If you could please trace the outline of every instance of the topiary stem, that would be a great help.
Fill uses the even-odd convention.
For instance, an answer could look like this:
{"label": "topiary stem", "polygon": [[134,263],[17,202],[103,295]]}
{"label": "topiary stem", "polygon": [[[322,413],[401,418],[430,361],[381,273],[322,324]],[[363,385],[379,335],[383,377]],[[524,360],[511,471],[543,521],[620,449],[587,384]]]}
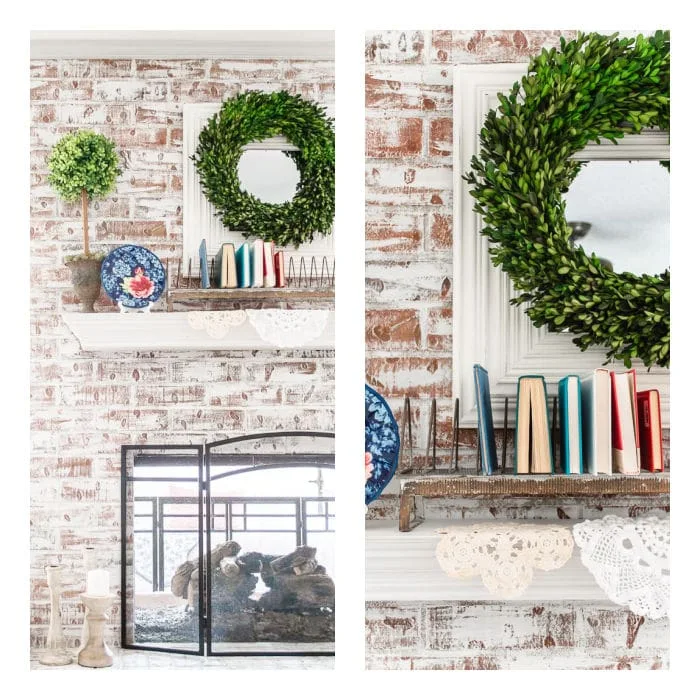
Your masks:
{"label": "topiary stem", "polygon": [[89,253],[88,221],[88,194],[86,189],[82,189],[81,194],[83,224],[83,236],[84,252],[87,256]]}

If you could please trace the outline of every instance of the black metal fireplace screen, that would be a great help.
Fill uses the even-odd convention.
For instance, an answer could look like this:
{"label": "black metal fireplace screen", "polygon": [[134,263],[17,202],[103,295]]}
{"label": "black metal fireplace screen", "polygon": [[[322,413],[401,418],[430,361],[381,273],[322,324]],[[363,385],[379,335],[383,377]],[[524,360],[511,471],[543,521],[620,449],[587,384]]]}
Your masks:
{"label": "black metal fireplace screen", "polygon": [[334,655],[334,454],[332,433],[291,431],[243,436],[199,445],[126,445],[122,447],[121,512],[122,567],[121,574],[121,644],[125,648],[214,656],[251,655]]}

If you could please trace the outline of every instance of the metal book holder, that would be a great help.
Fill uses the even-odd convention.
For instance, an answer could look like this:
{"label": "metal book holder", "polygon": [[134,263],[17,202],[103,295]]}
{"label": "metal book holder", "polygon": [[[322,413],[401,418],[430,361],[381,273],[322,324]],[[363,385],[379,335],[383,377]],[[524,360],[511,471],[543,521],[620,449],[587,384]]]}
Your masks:
{"label": "metal book holder", "polygon": [[[323,256],[319,264],[317,257],[315,256],[291,255],[287,256],[286,287],[298,289],[333,289],[335,278],[335,259],[329,263],[327,256]],[[193,259],[190,258],[184,271],[182,261],[178,259],[176,271],[171,281],[171,289],[202,289],[202,273],[198,265],[193,265]],[[210,270],[214,269],[214,257],[210,261]]]}
{"label": "metal book holder", "polygon": [[[416,468],[414,464],[412,417],[411,403],[409,397],[405,397],[400,425],[400,446],[398,468],[398,474],[417,473],[439,473],[437,466],[437,402],[435,398],[431,400],[425,452],[425,462],[430,465],[427,469]],[[467,467],[461,468],[459,461],[459,422],[460,398],[455,398],[451,429],[450,462],[448,473],[469,473]],[[504,397],[504,414],[502,430],[501,462],[494,474],[510,474],[513,470],[507,466],[508,456],[508,434],[509,424],[508,419],[509,397]],[[558,428],[558,396],[547,397],[552,406],[552,417],[550,425],[554,469],[555,473],[561,471],[557,464]],[[477,431],[477,455],[476,474],[485,475],[481,444],[477,429],[473,429]]]}

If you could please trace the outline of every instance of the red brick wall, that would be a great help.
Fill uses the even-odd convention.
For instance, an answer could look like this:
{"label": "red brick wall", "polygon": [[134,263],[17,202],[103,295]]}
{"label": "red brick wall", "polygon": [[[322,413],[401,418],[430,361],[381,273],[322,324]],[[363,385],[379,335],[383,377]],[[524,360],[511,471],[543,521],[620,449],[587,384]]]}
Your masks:
{"label": "red brick wall", "polygon": [[[560,36],[573,37],[577,32],[504,30],[408,31],[371,31],[366,34],[366,359],[367,381],[383,393],[400,419],[404,395],[411,395],[415,442],[425,446],[430,399],[437,398],[440,459],[448,460],[452,418],[452,126],[452,64],[503,62],[525,62],[544,47],[558,45]],[[460,465],[475,465],[474,431],[463,431]]]}
{"label": "red brick wall", "polygon": [[[280,429],[333,429],[334,353],[314,351],[121,353],[112,355],[83,352],[62,320],[61,312],[78,310],[63,257],[81,250],[79,206],[61,202],[47,184],[47,155],[59,136],[75,128],[92,128],[116,140],[123,168],[115,193],[90,205],[90,233],[93,250],[108,249],[126,242],[145,244],[163,259],[177,260],[182,250],[182,106],[184,102],[219,101],[245,89],[288,89],[332,107],[334,99],[334,68],[331,62],[195,60],[47,60],[31,63],[31,441],[31,641],[36,647],[44,643],[49,608],[43,568],[50,562],[66,566],[66,619],[70,645],[78,643],[82,618],[77,597],[83,578],[81,559],[85,544],[97,545],[101,564],[109,567],[116,585],[119,571],[119,446],[124,443],[163,442],[201,443],[204,438],[224,437],[245,432]],[[111,617],[111,635],[117,637],[118,607]],[[104,296],[97,306],[104,311],[113,307]]]}

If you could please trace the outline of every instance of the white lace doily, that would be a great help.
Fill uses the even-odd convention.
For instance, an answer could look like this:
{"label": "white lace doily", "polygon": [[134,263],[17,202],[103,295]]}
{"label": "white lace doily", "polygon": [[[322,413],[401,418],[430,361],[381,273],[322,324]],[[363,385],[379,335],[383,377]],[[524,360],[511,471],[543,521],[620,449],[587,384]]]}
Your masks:
{"label": "white lace doily", "polygon": [[655,620],[667,615],[670,601],[670,519],[651,516],[636,518],[626,518],[610,515],[597,520],[590,520],[574,525],[573,532],[576,543],[580,547],[582,562],[592,574],[598,584],[613,602],[627,606],[632,612]]}
{"label": "white lace doily", "polygon": [[190,327],[196,330],[205,330],[208,336],[213,338],[220,339],[224,338],[232,327],[238,326],[245,322],[246,318],[246,311],[238,310],[231,311],[195,311],[187,312],[187,319]]}
{"label": "white lace doily", "polygon": [[573,549],[573,540],[569,528],[560,525],[540,524],[497,523],[493,522],[448,528],[439,531],[444,535],[437,546],[436,555],[441,568],[452,577],[467,579],[479,575],[489,592],[505,598],[516,597],[523,593],[532,580],[534,568],[550,571],[561,567],[570,559]]}
{"label": "white lace doily", "polygon": [[246,313],[251,324],[256,330],[261,339],[277,347],[288,348],[303,346],[319,338],[325,330],[328,321],[329,311],[324,310],[261,309],[263,310],[247,310]]}

